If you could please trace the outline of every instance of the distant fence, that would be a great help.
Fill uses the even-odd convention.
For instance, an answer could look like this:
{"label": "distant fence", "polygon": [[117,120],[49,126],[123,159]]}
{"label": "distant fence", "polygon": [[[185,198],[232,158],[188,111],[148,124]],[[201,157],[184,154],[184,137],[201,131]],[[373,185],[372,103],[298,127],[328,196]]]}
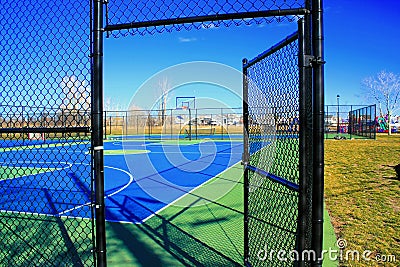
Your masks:
{"label": "distant fence", "polygon": [[[70,137],[79,135],[82,136],[90,136],[90,132],[84,132],[79,134],[71,131],[71,129],[82,128],[91,126],[91,115],[90,110],[81,109],[81,110],[62,107],[56,107],[17,105],[6,105],[0,105],[0,126],[2,129],[13,128],[20,128],[25,129],[12,136],[6,133],[1,134],[2,138],[7,139],[11,139],[17,136],[22,138],[27,137],[30,132],[34,128],[38,132],[42,131],[45,139],[50,139]],[[64,129],[66,130],[55,132],[48,132],[43,129],[50,128]]]}
{"label": "distant fence", "polygon": [[156,139],[160,138],[171,139],[189,139],[210,138],[214,139],[237,138],[242,138],[243,127],[242,108],[208,108],[186,109],[143,110],[115,111],[104,111],[104,138],[107,139],[117,136],[122,136],[126,138],[139,138]]}
{"label": "distant fence", "polygon": [[376,137],[376,105],[373,105],[365,107],[356,110],[352,110],[349,114],[349,128],[348,130],[350,135],[353,135],[373,139],[377,138]]}
{"label": "distant fence", "polygon": [[325,105],[325,139],[351,139],[353,138],[376,139],[376,105]]}

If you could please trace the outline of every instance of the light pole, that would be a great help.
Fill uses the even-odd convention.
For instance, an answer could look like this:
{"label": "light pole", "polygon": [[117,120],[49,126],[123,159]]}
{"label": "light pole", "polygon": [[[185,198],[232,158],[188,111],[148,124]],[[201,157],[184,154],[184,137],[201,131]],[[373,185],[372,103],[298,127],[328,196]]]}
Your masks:
{"label": "light pole", "polygon": [[341,133],[340,132],[339,116],[339,101],[340,95],[337,95],[337,134]]}

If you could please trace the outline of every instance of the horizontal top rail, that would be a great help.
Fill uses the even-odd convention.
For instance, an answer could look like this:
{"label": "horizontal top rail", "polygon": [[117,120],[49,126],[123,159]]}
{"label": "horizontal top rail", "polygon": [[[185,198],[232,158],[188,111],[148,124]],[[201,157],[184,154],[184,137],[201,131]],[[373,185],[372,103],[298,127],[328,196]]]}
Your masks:
{"label": "horizontal top rail", "polygon": [[248,68],[267,57],[291,43],[298,39],[298,33],[297,31],[293,33],[280,42],[273,46],[269,49],[259,55],[253,59],[249,61],[243,65],[243,68]]}
{"label": "horizontal top rail", "polygon": [[295,9],[269,10],[263,11],[243,12],[223,14],[206,15],[202,16],[195,16],[157,20],[126,23],[122,24],[108,25],[105,27],[105,31],[123,30],[132,29],[160,26],[172,25],[176,24],[195,23],[229,20],[242,19],[248,19],[266,17],[298,15],[305,15],[311,12],[307,9],[303,8],[299,8]]}
{"label": "horizontal top rail", "polygon": [[0,134],[3,133],[77,133],[81,132],[82,133],[89,133],[91,132],[90,127],[57,127],[53,128],[39,127],[33,127],[35,128],[29,127],[24,127],[20,128],[0,128]]}

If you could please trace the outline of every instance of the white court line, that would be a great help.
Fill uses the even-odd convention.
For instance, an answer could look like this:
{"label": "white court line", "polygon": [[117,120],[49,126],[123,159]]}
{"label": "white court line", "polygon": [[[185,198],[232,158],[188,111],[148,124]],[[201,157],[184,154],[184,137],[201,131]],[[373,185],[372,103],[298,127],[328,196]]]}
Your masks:
{"label": "white court line", "polygon": [[241,154],[239,155],[243,154],[239,152],[237,153],[222,152],[210,153],[193,152],[189,152],[181,151],[176,152],[162,151],[164,152],[158,151],[150,151],[151,154],[183,154],[191,154],[208,155],[228,155]]}
{"label": "white court line", "polygon": [[15,214],[22,215],[29,215],[42,216],[56,218],[74,219],[91,220],[91,218],[76,216],[60,216],[51,214],[47,214],[31,212],[12,211],[9,210],[0,210],[0,212]]}
{"label": "white court line", "polygon": [[140,224],[144,223],[149,219],[153,217],[157,214],[161,212],[167,208],[173,205],[180,200],[188,195],[192,193],[199,188],[203,186],[207,183],[215,179],[219,176],[225,172],[229,170],[238,164],[240,162],[237,162],[228,168],[213,176],[215,177],[211,178],[199,185],[189,191],[168,204],[155,212],[142,220],[142,221],[134,223],[136,224]]}
{"label": "white court line", "polygon": [[73,149],[67,150],[59,150],[51,148],[49,149],[38,149],[35,151],[40,152],[49,152],[66,153],[88,153],[86,152],[90,151],[90,149],[80,150],[71,150]]}
{"label": "white court line", "polygon": [[[112,193],[105,196],[104,199],[105,199],[121,192],[124,190],[134,182],[134,180],[133,175],[122,169],[117,168],[109,166],[103,166],[106,168],[112,169],[123,172],[124,173],[128,175],[130,179],[129,178],[129,182],[118,190]],[[58,216],[66,213],[92,204],[92,202],[88,202],[84,204],[78,206],[61,212],[57,214]],[[83,165],[87,165],[89,164],[85,164]]]}
{"label": "white court line", "polygon": [[[72,164],[68,162],[45,162],[35,161],[31,161],[28,163],[39,164],[47,164],[51,163],[52,164],[59,163],[67,165],[66,167],[54,168],[51,170],[49,170],[32,174],[29,174],[21,176],[10,178],[0,180],[0,184],[3,181],[8,181],[12,180],[26,177],[31,176],[33,176],[45,173],[57,171],[67,169],[72,167]],[[15,161],[11,162],[0,162],[0,166],[10,167],[7,165],[13,164],[15,165],[19,163],[18,161]],[[20,166],[19,168],[32,168],[30,167],[24,167]],[[18,169],[18,166],[14,166],[12,167],[17,167]],[[25,163],[26,163],[26,161],[22,162]],[[34,168],[36,167],[31,167]]]}
{"label": "white court line", "polygon": [[[86,203],[70,209],[66,210],[54,215],[50,214],[35,213],[29,212],[14,211],[6,210],[0,210],[1,212],[5,212],[19,214],[25,214],[36,215],[54,217],[76,218],[83,218],[85,217],[66,216],[62,216],[62,214],[87,206],[91,206],[92,202],[88,202]],[[109,166],[103,166],[106,168],[112,169],[123,172],[129,176],[129,182],[118,190],[112,193],[107,195],[104,197],[105,199],[121,192],[131,185],[134,181],[133,175],[122,169],[117,168]],[[71,168],[73,164],[72,163],[64,162],[56,162],[58,163],[62,163],[70,166],[59,168],[55,170],[59,170],[70,168]],[[10,180],[18,178],[25,177],[25,176],[19,176],[21,177],[17,177],[10,179],[5,179],[2,181],[9,180]],[[90,166],[90,164],[82,163],[76,163],[74,164],[86,165]],[[33,175],[37,175],[40,174],[45,172],[41,172]],[[34,162],[37,163],[47,163],[45,162]],[[47,172],[55,171],[51,170]],[[26,176],[30,176],[31,175],[26,175]]]}
{"label": "white court line", "polygon": [[[134,223],[136,224],[140,224],[144,223],[148,220],[174,204],[186,196],[192,193],[199,188],[203,186],[209,182],[215,179],[223,173],[229,170],[238,164],[236,163],[217,174],[212,178],[207,180],[201,184],[195,187],[160,209],[150,215],[139,222]],[[86,206],[90,206],[93,202],[88,202],[79,206],[66,210],[54,215],[50,214],[46,214],[26,212],[22,212],[5,210],[0,210],[2,212],[14,213],[21,214],[28,214],[45,216],[52,217],[70,218],[85,219],[91,219],[89,218],[81,217],[77,216],[73,216],[63,215],[63,214],[82,208]],[[117,168],[109,166],[103,166],[106,168],[112,169],[123,172],[128,175],[130,179],[128,183],[118,190],[112,193],[105,196],[105,199],[121,192],[131,185],[134,181],[133,175],[122,169]],[[58,170],[69,168],[71,168],[73,164],[68,162],[57,162],[69,165],[68,167],[63,167]],[[132,222],[128,221],[106,220],[106,221],[132,224]],[[81,163],[76,163],[74,164],[89,165],[91,164]],[[231,153],[225,153],[228,154],[233,154]],[[20,178],[19,176],[15,178]]]}

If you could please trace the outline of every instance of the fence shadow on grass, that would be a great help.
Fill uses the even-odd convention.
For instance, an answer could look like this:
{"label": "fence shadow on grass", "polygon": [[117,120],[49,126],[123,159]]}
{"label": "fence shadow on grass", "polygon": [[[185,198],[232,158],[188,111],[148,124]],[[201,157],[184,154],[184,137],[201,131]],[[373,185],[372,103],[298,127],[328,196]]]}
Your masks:
{"label": "fence shadow on grass", "polygon": [[397,165],[393,167],[396,173],[398,181],[399,179],[400,181],[400,164],[397,164]]}
{"label": "fence shadow on grass", "polygon": [[396,176],[385,176],[382,178],[393,180],[400,180],[400,164],[398,164],[394,166],[390,165],[383,165],[383,167],[392,168],[396,172]]}

